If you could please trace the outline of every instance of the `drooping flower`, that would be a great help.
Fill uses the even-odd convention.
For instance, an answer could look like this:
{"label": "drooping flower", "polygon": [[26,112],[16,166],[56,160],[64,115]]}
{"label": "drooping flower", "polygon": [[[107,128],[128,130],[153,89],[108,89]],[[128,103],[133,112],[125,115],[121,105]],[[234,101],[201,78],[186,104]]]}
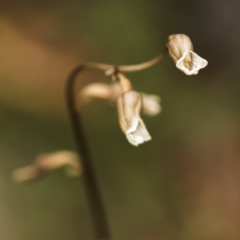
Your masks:
{"label": "drooping flower", "polygon": [[128,140],[132,145],[137,146],[147,141],[151,140],[151,137],[147,130],[145,125],[143,121],[140,116],[140,114],[142,106],[142,98],[141,94],[135,91],[129,91],[124,93],[118,98],[117,103],[118,114],[120,126],[123,132],[126,136]]}
{"label": "drooping flower", "polygon": [[[79,93],[77,99],[78,108],[80,108],[81,107],[92,99],[96,98],[97,99],[101,99],[105,100],[114,105],[116,104],[117,100],[121,95],[123,93],[119,82],[115,82],[110,84],[102,83],[92,83],[83,88]],[[156,95],[141,93],[142,97],[142,108],[141,110],[143,114],[150,116],[155,116],[161,112],[160,99],[160,97]]]}
{"label": "drooping flower", "polygon": [[194,52],[193,51],[193,47],[192,43],[190,39],[187,35],[183,34],[174,34],[169,36],[168,41],[166,45],[168,49],[169,53],[173,60],[176,64],[176,67],[188,75],[193,75],[197,74],[199,70],[207,66],[208,62],[204,59],[202,58]]}

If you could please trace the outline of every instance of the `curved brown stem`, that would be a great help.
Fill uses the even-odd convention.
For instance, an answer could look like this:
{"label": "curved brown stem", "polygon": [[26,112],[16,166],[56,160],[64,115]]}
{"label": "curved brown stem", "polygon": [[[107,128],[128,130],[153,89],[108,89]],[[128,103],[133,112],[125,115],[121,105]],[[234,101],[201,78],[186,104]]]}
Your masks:
{"label": "curved brown stem", "polygon": [[75,84],[77,80],[77,77],[83,70],[92,69],[103,71],[113,70],[113,75],[117,72],[133,72],[143,70],[152,66],[162,59],[167,53],[166,47],[163,52],[159,55],[151,60],[140,64],[132,65],[120,66],[116,67],[113,65],[98,63],[88,63],[80,65],[74,68],[71,73],[70,73],[66,83],[66,100],[68,109],[75,138],[77,145],[78,151],[81,157],[81,162],[83,166],[84,172],[83,176],[84,180],[84,184],[92,214],[97,240],[110,240],[110,233],[106,215],[101,196],[94,171],[90,154],[81,119],[81,115],[76,111],[75,104],[75,93],[74,95]]}
{"label": "curved brown stem", "polygon": [[117,68],[119,72],[131,72],[140,71],[148,68],[154,65],[158,62],[167,54],[168,50],[166,47],[162,52],[161,54],[160,54],[156,57],[146,62],[134,65],[118,66],[118,68]]}
{"label": "curved brown stem", "polygon": [[81,161],[83,166],[84,172],[83,176],[85,189],[87,194],[88,201],[89,203],[95,229],[96,237],[99,240],[110,240],[110,234],[107,220],[106,215],[101,196],[94,171],[91,158],[86,139],[82,123],[80,114],[76,110],[74,107],[75,102],[74,89],[78,74],[89,67],[83,64],[75,68],[70,74],[67,80],[66,85],[66,100],[69,113],[71,120],[73,131],[77,145],[78,150],[81,157]]}
{"label": "curved brown stem", "polygon": [[167,47],[165,47],[161,54],[150,60],[149,61],[138,64],[132,65],[120,65],[116,67],[116,66],[108,64],[98,63],[91,63],[91,62],[84,64],[84,69],[92,69],[106,71],[110,69],[117,69],[118,72],[134,72],[143,70],[148,68],[154,65],[160,61],[168,52],[168,51]]}

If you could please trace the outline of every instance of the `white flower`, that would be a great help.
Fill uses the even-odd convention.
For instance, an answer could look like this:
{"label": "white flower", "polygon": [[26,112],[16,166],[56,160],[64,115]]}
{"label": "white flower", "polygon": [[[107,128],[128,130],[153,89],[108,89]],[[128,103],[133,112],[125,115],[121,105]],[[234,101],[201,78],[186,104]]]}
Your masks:
{"label": "white flower", "polygon": [[143,121],[140,116],[140,112],[142,107],[142,99],[141,94],[138,93],[134,91],[129,91],[124,93],[123,94],[123,95],[118,98],[117,103],[118,114],[120,126],[122,130],[126,136],[128,140],[132,145],[137,146],[147,141],[151,140],[151,137],[147,130],[145,125]]}
{"label": "white flower", "polygon": [[[85,103],[89,102],[90,99],[94,99],[94,98],[106,100],[107,101],[111,104],[116,104],[117,100],[121,95],[123,93],[119,82],[116,82],[111,84],[101,83],[92,83],[83,88],[79,93],[77,97],[77,100],[78,108],[82,107]],[[156,95],[142,93],[141,92],[143,101],[142,102],[142,108],[141,110],[143,114],[150,116],[154,116],[160,113],[161,111],[160,101],[160,97]]]}
{"label": "white flower", "polygon": [[168,49],[170,55],[176,64],[176,67],[188,75],[193,75],[197,74],[199,70],[207,66],[208,62],[204,59],[202,58],[194,52],[193,51],[193,47],[192,43],[190,39],[187,35],[181,34],[177,34],[169,36],[168,41],[166,45]]}

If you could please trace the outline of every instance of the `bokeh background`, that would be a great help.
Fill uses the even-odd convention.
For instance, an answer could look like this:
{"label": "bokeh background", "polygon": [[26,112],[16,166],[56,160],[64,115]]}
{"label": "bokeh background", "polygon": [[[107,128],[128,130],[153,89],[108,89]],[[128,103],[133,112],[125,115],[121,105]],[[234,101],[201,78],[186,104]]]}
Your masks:
{"label": "bokeh background", "polygon": [[[176,69],[171,59],[167,57],[160,63],[148,70],[127,75],[131,80],[136,90],[161,95],[163,112],[155,118],[143,117],[153,140],[137,148],[130,145],[120,130],[116,111],[101,101],[96,101],[83,109],[84,123],[93,157],[99,183],[109,218],[113,239],[120,240],[240,240],[240,131],[239,125],[240,115],[240,82],[239,11],[240,1],[154,0],[89,1],[73,0],[32,0],[2,0],[0,4],[0,215],[0,240],[94,240],[94,234],[81,178],[68,178],[59,170],[38,182],[28,185],[19,185],[11,181],[11,174],[14,169],[29,164],[41,153],[64,149],[75,150],[75,146],[64,101],[64,87],[65,79],[71,69],[79,63],[90,61],[118,64],[134,64],[150,59],[161,52],[169,35],[175,33],[185,33],[191,37],[197,53],[209,61],[209,65],[196,76],[189,77]],[[79,87],[94,81],[107,81],[101,74],[95,73],[82,74]]]}

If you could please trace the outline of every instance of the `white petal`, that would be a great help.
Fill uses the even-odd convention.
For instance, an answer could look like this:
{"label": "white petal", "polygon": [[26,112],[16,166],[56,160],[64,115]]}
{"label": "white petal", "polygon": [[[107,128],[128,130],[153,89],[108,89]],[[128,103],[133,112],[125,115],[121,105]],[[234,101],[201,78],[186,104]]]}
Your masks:
{"label": "white petal", "polygon": [[139,137],[141,138],[139,138],[133,134],[131,133],[127,134],[126,136],[129,142],[130,143],[135,146],[137,146],[142,143],[144,142],[143,138]]}
{"label": "white petal", "polygon": [[147,130],[147,129],[142,119],[140,117],[138,127],[136,131],[135,132],[136,135],[141,136],[142,136],[145,142],[150,140],[152,139],[148,131]]}
{"label": "white petal", "polygon": [[[191,51],[187,52],[185,52],[181,58],[176,62],[176,67],[180,69],[182,71],[187,75],[196,75],[200,69],[201,69],[207,66],[208,62],[195,53]],[[184,64],[186,56],[190,53],[191,53],[191,69],[187,68]]]}
{"label": "white petal", "polygon": [[131,125],[126,131],[126,134],[128,134],[136,131],[139,123],[139,118],[134,118],[133,120],[132,118]]}
{"label": "white petal", "polygon": [[131,132],[131,131],[128,130],[127,134],[126,132],[126,136],[128,140],[132,145],[137,146],[147,141],[151,140],[151,137],[147,130],[145,125],[141,118],[139,118],[138,125],[136,130]]}
{"label": "white petal", "polygon": [[160,100],[161,100],[159,96],[155,95],[151,95],[143,93],[142,94],[143,98],[143,102],[142,111],[145,115],[152,116],[152,117],[155,116],[160,113],[162,109],[160,105]]}
{"label": "white petal", "polygon": [[206,60],[202,58],[194,52],[192,51],[189,52],[192,54],[192,58],[193,66],[199,68],[199,69],[204,68],[208,65],[208,64],[207,60]]}

